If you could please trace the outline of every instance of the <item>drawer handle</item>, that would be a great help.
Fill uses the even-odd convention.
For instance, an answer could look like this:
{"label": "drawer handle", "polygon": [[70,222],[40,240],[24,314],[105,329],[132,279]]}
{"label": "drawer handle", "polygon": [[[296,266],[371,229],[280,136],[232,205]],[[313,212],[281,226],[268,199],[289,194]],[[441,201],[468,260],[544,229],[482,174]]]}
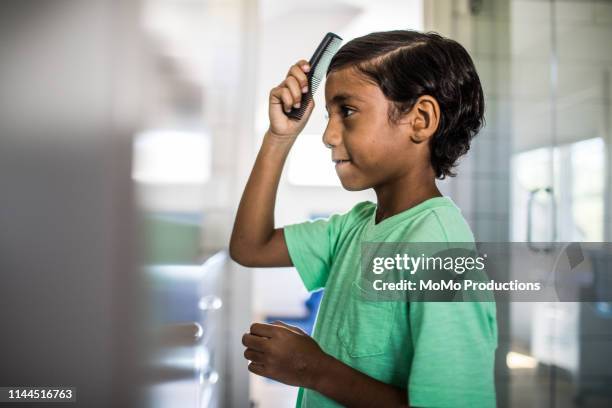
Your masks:
{"label": "drawer handle", "polygon": [[200,384],[208,386],[213,385],[217,383],[219,378],[218,372],[214,370],[210,370],[210,371],[203,373],[201,373],[200,378]]}
{"label": "drawer handle", "polygon": [[170,347],[191,346],[196,344],[203,338],[204,332],[203,328],[198,322],[191,322],[187,323],[183,323],[171,324],[163,326],[155,334],[156,343],[164,347]]}
{"label": "drawer handle", "polygon": [[219,310],[222,306],[222,300],[218,297],[214,295],[209,295],[201,298],[198,304],[199,309],[205,311]]}

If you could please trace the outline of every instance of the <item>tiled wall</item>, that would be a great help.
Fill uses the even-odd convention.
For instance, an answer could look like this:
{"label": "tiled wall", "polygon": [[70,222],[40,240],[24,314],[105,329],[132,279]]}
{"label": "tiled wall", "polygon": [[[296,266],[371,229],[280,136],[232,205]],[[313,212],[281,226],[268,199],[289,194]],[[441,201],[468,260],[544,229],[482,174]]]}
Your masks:
{"label": "tiled wall", "polygon": [[[459,176],[443,184],[450,195],[459,202],[479,241],[509,240],[509,222],[527,222],[522,219],[512,220],[510,206],[511,154],[540,147],[557,145],[600,136],[607,142],[607,157],[612,157],[610,78],[612,70],[612,3],[604,1],[564,1],[530,0],[492,1],[443,0],[425,2],[427,28],[448,35],[465,45],[475,61],[486,96],[486,126],[474,141],[473,148],[459,168]],[[605,224],[606,228],[605,240],[611,239],[610,197],[611,167],[608,159]]]}
{"label": "tiled wall", "polygon": [[509,93],[509,56],[510,52],[509,19],[509,1],[482,1],[476,11],[470,7],[477,2],[445,0],[425,3],[426,29],[436,31],[460,42],[468,51],[473,59],[480,77],[485,95],[485,113],[486,125],[474,140],[470,151],[461,161],[457,170],[458,176],[441,183],[443,190],[453,198],[462,210],[478,241],[506,241],[509,237],[509,194],[511,138],[512,133],[511,112],[511,101]]}

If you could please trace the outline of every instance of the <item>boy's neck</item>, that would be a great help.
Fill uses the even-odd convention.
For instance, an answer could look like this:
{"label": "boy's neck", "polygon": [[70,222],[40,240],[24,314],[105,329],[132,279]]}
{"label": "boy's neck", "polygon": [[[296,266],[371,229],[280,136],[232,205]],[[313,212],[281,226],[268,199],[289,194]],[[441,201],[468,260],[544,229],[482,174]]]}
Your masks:
{"label": "boy's neck", "polygon": [[442,196],[435,183],[435,176],[425,178],[427,182],[423,182],[423,174],[416,177],[405,177],[380,186],[374,187],[377,197],[377,206],[375,222],[377,224],[385,219],[411,208],[431,198]]}

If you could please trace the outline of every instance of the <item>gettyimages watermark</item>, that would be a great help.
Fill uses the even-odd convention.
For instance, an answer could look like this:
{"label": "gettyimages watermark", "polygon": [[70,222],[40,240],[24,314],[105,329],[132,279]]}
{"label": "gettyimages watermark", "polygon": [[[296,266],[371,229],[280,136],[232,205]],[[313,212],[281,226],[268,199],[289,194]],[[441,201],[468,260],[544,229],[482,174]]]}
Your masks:
{"label": "gettyimages watermark", "polygon": [[358,284],[365,300],[420,302],[424,301],[481,301],[514,302],[612,302],[612,243],[579,242],[565,243],[440,243],[366,242],[361,245],[361,273]]}

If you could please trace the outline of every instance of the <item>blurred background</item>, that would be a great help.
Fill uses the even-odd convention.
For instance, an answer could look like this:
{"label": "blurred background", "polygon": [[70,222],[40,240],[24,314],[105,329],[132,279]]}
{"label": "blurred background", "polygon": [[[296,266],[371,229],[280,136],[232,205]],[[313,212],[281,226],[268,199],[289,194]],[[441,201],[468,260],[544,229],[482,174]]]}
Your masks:
{"label": "blurred background", "polygon": [[[261,0],[163,0],[3,1],[0,6],[0,320],[0,386],[76,386],[78,406],[217,407],[294,407],[297,389],[248,374],[240,340],[252,321],[285,320],[311,331],[322,293],[307,293],[293,268],[251,269],[234,264],[226,255],[234,214],[267,124],[267,95],[297,59],[308,59],[326,32],[333,31],[347,40],[373,31],[397,29],[433,30],[461,42],[473,56],[486,96],[486,125],[459,166],[457,177],[439,182],[441,190],[459,205],[479,241],[527,241],[546,258],[545,242],[612,241],[612,143],[612,1],[565,0],[313,0],[308,2]],[[496,363],[496,382],[499,407],[612,407],[612,304],[600,303],[521,303],[497,304],[500,335]],[[346,192],[340,186],[321,138],[325,122],[321,87],[316,97],[317,108],[290,155],[279,189],[275,223],[279,226],[346,211],[359,201],[376,199],[372,192]],[[600,275],[609,280],[611,262],[592,262]],[[507,269],[522,268],[518,258]]]}

